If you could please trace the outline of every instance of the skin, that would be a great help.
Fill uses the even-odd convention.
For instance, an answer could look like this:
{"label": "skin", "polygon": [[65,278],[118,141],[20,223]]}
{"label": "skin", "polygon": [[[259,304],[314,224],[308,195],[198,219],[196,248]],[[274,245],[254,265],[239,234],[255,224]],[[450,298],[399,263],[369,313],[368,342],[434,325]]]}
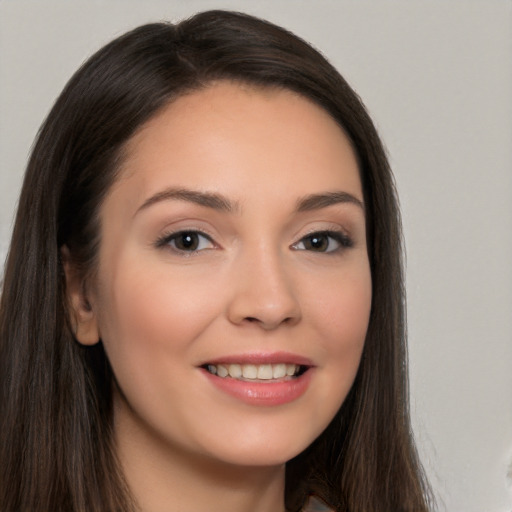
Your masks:
{"label": "skin", "polygon": [[[79,342],[91,345],[102,339],[116,378],[114,429],[120,460],[132,491],[143,512],[207,510],[222,503],[222,511],[284,511],[284,464],[307,447],[323,431],[345,399],[357,371],[367,329],[371,300],[371,281],[366,242],[363,196],[355,154],[341,129],[326,112],[303,97],[286,90],[264,90],[221,81],[176,100],[143,126],[127,145],[123,169],[102,205],[99,263],[93,280],[83,284],[67,264],[68,285]],[[227,356],[280,351],[304,357],[312,362],[311,377],[305,393],[291,402],[270,406],[246,403],[216,388],[199,365]],[[176,188],[218,194],[231,204],[231,211],[201,205],[189,197],[171,197]],[[344,192],[343,200],[328,205],[316,204],[297,212],[297,202],[308,195]],[[179,250],[181,238],[168,238],[179,230],[204,232],[196,251]],[[323,244],[312,246],[311,232],[339,231],[346,246],[330,235],[320,235]]]}

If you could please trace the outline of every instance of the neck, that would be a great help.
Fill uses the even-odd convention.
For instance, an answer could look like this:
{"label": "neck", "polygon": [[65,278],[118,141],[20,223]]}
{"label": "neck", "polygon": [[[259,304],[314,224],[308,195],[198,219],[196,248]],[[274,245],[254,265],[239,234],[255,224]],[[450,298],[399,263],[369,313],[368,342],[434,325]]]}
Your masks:
{"label": "neck", "polygon": [[125,478],[140,512],[196,512],[200,510],[216,510],[220,509],[224,512],[284,512],[284,496],[285,466],[240,466],[222,462],[203,454],[193,454],[188,450],[152,435],[124,416],[122,421],[115,421],[115,434],[118,455]]}

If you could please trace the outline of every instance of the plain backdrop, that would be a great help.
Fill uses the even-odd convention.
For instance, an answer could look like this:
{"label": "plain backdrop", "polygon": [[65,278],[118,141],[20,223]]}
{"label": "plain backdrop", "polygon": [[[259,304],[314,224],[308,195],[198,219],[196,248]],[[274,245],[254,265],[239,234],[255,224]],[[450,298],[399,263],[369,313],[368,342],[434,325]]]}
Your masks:
{"label": "plain backdrop", "polygon": [[0,0],[0,259],[4,260],[23,171],[37,129],[68,78],[85,58],[116,35],[144,22],[179,19],[206,8],[227,8],[256,14],[289,28],[312,43],[328,57],[363,98],[387,146],[400,193],[406,239],[412,418],[421,456],[439,500],[439,509],[451,512],[511,512],[511,465],[512,455],[512,2],[503,0],[455,1],[257,0],[168,0],[164,1],[78,0],[56,1]]}

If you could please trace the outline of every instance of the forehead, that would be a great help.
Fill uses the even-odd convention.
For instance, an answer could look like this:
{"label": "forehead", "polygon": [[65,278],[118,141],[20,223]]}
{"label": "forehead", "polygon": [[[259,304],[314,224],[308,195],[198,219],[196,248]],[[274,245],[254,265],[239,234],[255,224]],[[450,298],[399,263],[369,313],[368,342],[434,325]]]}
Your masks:
{"label": "forehead", "polygon": [[126,145],[125,149],[120,181],[136,180],[139,194],[149,194],[157,192],[159,188],[175,185],[220,191],[229,194],[231,184],[235,195],[240,192],[240,184],[247,193],[269,182],[282,192],[297,189],[340,187],[361,196],[361,188],[356,157],[348,139],[336,121],[324,110],[303,96],[285,89],[265,88],[223,81],[180,97],[165,107],[139,130]]}

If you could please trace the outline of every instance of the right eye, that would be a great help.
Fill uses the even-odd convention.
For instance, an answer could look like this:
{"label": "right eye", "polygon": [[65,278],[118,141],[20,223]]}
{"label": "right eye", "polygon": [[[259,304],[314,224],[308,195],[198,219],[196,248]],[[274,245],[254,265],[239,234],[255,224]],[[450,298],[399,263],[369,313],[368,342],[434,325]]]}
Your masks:
{"label": "right eye", "polygon": [[162,247],[169,246],[177,252],[186,253],[192,253],[201,251],[207,249],[211,249],[215,247],[214,243],[209,236],[198,231],[189,230],[191,231],[181,231],[165,235],[157,241],[157,246]]}

